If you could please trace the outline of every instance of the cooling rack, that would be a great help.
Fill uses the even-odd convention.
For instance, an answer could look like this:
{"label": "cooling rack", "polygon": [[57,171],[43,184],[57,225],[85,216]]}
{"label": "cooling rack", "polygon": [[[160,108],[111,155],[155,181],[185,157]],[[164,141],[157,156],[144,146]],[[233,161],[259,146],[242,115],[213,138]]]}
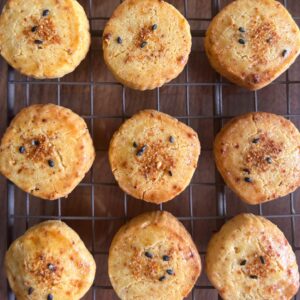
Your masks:
{"label": "cooling rack", "polygon": [[[283,75],[267,88],[257,92],[250,92],[230,84],[211,69],[204,53],[203,38],[207,27],[212,17],[229,1],[215,0],[175,0],[169,1],[185,15],[191,24],[193,40],[193,48],[189,62],[183,73],[177,79],[154,91],[142,92],[133,91],[124,87],[115,81],[104,65],[101,49],[102,30],[113,10],[120,2],[119,0],[81,0],[89,17],[93,42],[89,55],[76,71],[62,79],[41,81],[21,76],[11,68],[8,69],[7,96],[7,112],[8,123],[22,107],[35,103],[46,103],[50,102],[69,107],[83,117],[87,122],[96,147],[97,158],[92,169],[83,181],[68,198],[50,202],[37,199],[19,190],[11,183],[7,182],[7,211],[8,245],[28,228],[35,224],[48,219],[59,219],[64,221],[77,231],[94,256],[97,264],[97,272],[94,285],[84,299],[117,299],[110,284],[107,273],[107,258],[110,242],[119,227],[128,219],[143,212],[157,209],[168,210],[180,219],[193,236],[203,260],[209,238],[227,219],[241,212],[251,212],[269,218],[283,230],[300,260],[300,193],[296,192],[284,198],[258,206],[249,206],[241,202],[224,184],[214,165],[212,153],[212,144],[214,137],[231,117],[251,111],[268,111],[283,115],[300,127],[300,64],[299,60]],[[190,185],[185,192],[169,203],[157,206],[133,199],[122,192],[118,187],[109,169],[107,154],[109,140],[113,133],[124,120],[136,112],[146,108],[153,108],[170,114],[194,128],[198,132],[202,146],[202,152],[198,168]],[[220,299],[203,272],[194,289],[188,299]],[[298,0],[281,1],[291,12],[296,21],[300,24],[300,8]],[[7,285],[7,299],[11,300],[16,299]],[[299,295],[294,298],[300,299]]]}

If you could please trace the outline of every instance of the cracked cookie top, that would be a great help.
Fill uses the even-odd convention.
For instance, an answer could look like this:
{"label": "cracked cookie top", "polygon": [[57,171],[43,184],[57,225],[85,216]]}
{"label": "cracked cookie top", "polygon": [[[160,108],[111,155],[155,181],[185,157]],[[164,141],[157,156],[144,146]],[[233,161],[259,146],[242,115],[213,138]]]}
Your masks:
{"label": "cracked cookie top", "polygon": [[217,166],[226,183],[241,199],[250,204],[257,204],[275,199],[286,195],[297,189],[300,185],[300,133],[293,123],[283,117],[268,113],[256,112],[258,113],[250,113],[233,119],[223,128],[216,138],[214,146],[214,153]]}
{"label": "cracked cookie top", "polygon": [[8,0],[0,17],[0,53],[7,61],[12,66],[25,75],[40,79],[61,77],[73,71],[85,57],[89,49],[90,43],[89,23],[83,8],[76,0]]}
{"label": "cracked cookie top", "polygon": [[191,48],[191,38],[190,27],[187,21],[175,7],[168,3],[161,0],[126,0],[119,5],[106,25],[103,35],[103,43],[104,59],[107,65],[117,80],[134,89],[143,90],[159,87],[178,76],[182,71],[187,63]]}
{"label": "cracked cookie top", "polygon": [[186,188],[190,181],[197,166],[198,158],[200,154],[200,144],[197,133],[191,128],[166,114],[153,110],[144,110],[135,115],[130,119],[126,121],[114,135],[111,141],[109,151],[109,157],[112,170],[115,177],[122,189],[133,197],[158,204],[172,199]]}
{"label": "cracked cookie top", "polygon": [[110,279],[113,286],[120,299],[125,300],[137,299],[158,300],[170,299],[175,300],[180,300],[186,297],[193,287],[201,272],[201,261],[196,247],[191,237],[183,225],[172,215],[166,212],[156,211],[157,212],[145,213],[135,218],[121,228],[114,238],[110,247],[108,265]]}
{"label": "cracked cookie top", "polygon": [[300,32],[298,26],[284,6],[280,2],[272,0],[238,0],[232,2],[223,9],[212,21],[208,29],[205,40],[205,49],[212,66],[223,76],[235,83],[251,90],[257,90],[269,84],[285,71],[295,60],[300,52]]}
{"label": "cracked cookie top", "polygon": [[59,221],[46,221],[32,227],[23,235],[13,242],[6,254],[5,259],[5,268],[7,277],[10,285],[18,300],[65,299],[77,300],[81,299],[91,286],[94,280],[96,268],[95,261],[76,232],[64,223]]}
{"label": "cracked cookie top", "polygon": [[275,224],[264,218],[250,214],[242,214],[235,217],[226,223],[217,234],[215,234],[209,243],[206,258],[206,266],[208,278],[217,289],[224,300],[242,300],[246,299],[261,300],[269,299],[276,300],[289,300],[297,293],[299,286],[299,274],[298,267],[295,255],[290,245],[284,235]]}
{"label": "cracked cookie top", "polygon": [[93,144],[86,124],[84,120],[70,110],[66,108],[51,104],[45,105],[33,105],[23,109],[13,120],[3,136],[0,147],[0,172],[23,190],[37,197],[50,200],[56,199],[60,197],[66,197],[77,185],[83,178],[90,168],[94,160],[95,154]]}

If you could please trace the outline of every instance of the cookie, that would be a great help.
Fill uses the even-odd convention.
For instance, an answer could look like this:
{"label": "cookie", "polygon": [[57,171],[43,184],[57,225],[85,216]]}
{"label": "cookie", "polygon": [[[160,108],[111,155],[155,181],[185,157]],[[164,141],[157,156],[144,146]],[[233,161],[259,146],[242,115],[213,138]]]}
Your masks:
{"label": "cookie", "polygon": [[79,183],[84,177],[91,167],[95,157],[95,152],[91,138],[85,121],[79,116],[68,109],[63,107],[51,104],[45,105],[33,105],[23,109],[13,120],[5,133],[0,146],[0,172],[24,191],[42,199],[53,200],[62,197],[66,197]]}
{"label": "cookie", "polygon": [[300,53],[300,32],[297,25],[289,13],[281,3],[273,0],[238,0],[232,2],[221,11],[213,20],[208,28],[205,40],[205,47],[207,55],[211,64],[220,74],[236,84],[251,90],[257,90],[262,88],[269,84],[290,67]]}
{"label": "cookie", "polygon": [[200,153],[200,143],[196,132],[191,128],[166,114],[153,110],[145,110],[138,113],[124,123],[114,135],[111,141],[109,149],[109,158],[112,171],[120,187],[127,193],[135,198],[158,204],[172,199],[186,188],[190,182],[195,171]]}
{"label": "cookie", "polygon": [[163,300],[167,299],[178,300],[182,299],[189,294],[201,272],[201,261],[196,247],[191,237],[182,224],[172,215],[166,212],[156,211],[157,212],[145,213],[135,218],[121,228],[113,239],[109,252],[109,259],[108,264],[109,272],[109,276],[114,289],[120,299],[125,300],[137,299],[158,300]]}
{"label": "cookie", "polygon": [[191,38],[190,27],[187,21],[175,7],[168,3],[161,0],[126,0],[117,7],[105,28],[103,36],[103,45],[104,59],[108,67],[118,81],[133,89],[142,90],[147,90],[159,87],[177,77],[183,70],[187,62],[191,49]]}
{"label": "cookie", "polygon": [[275,199],[286,195],[296,190],[300,185],[300,134],[297,128],[288,120],[280,116],[269,113],[258,112],[246,114],[233,119],[227,124],[216,137],[214,145],[214,154],[217,167],[227,185],[243,200],[249,204],[257,204]]}
{"label": "cookie", "polygon": [[84,10],[78,2],[74,0],[8,0],[0,17],[0,53],[9,64],[23,74],[32,77],[39,79],[52,78],[59,78],[73,71],[85,57],[88,51],[90,43],[89,23]]}
{"label": "cookie", "polygon": [[284,235],[277,226],[265,218],[249,214],[241,214],[228,221],[217,234],[215,234],[209,243],[206,258],[206,268],[208,278],[218,291],[224,300],[243,300],[247,299],[264,300],[268,299],[277,300],[289,300],[297,293],[299,286],[299,273],[295,255],[292,249]]}
{"label": "cookie", "polygon": [[5,258],[5,267],[8,280],[10,285],[18,300],[64,299],[77,300],[81,299],[91,286],[94,280],[96,268],[95,261],[76,232],[64,223],[59,221],[46,221],[31,228],[22,236],[15,240],[7,252]]}

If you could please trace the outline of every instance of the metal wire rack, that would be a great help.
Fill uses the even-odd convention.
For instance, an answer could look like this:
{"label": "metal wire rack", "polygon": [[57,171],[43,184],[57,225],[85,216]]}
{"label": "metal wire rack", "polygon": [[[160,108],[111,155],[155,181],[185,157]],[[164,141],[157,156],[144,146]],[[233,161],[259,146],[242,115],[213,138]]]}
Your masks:
{"label": "metal wire rack", "polygon": [[[88,12],[93,40],[92,48],[86,61],[72,74],[62,79],[39,81],[21,76],[11,68],[8,69],[7,95],[7,114],[9,122],[20,108],[36,102],[46,101],[68,106],[80,114],[88,123],[95,143],[98,157],[93,168],[69,199],[52,202],[41,201],[21,192],[8,182],[7,200],[8,204],[8,245],[28,228],[34,224],[47,219],[60,219],[70,224],[81,236],[95,257],[98,268],[95,283],[90,291],[84,299],[117,299],[108,280],[106,265],[109,243],[116,230],[129,218],[143,211],[158,209],[157,207],[131,198],[119,190],[109,171],[106,154],[109,138],[116,127],[138,110],[151,107],[172,114],[198,131],[202,144],[202,154],[199,167],[191,184],[185,192],[172,202],[159,206],[159,209],[169,210],[181,220],[191,233],[203,258],[209,237],[229,218],[241,212],[251,212],[271,218],[285,233],[299,259],[300,257],[300,193],[298,192],[275,202],[254,207],[241,203],[236,197],[224,184],[214,165],[212,157],[212,142],[215,135],[229,118],[242,112],[264,110],[279,113],[292,120],[300,128],[300,110],[299,106],[300,88],[300,66],[297,62],[292,68],[262,92],[248,92],[232,85],[211,70],[206,60],[202,42],[207,25],[213,16],[229,1],[215,0],[177,0],[169,1],[181,10],[192,25],[193,49],[190,61],[183,74],[176,80],[155,91],[142,93],[131,91],[115,82],[104,67],[100,50],[100,41],[103,27],[109,16],[98,13],[98,7],[110,2],[111,6],[116,6],[120,0],[82,0],[81,3]],[[188,299],[220,299],[203,273]],[[206,16],[197,16],[196,10],[204,7],[211,12]],[[289,9],[291,2],[296,7],[297,0],[284,0],[283,4]],[[7,286],[7,299],[11,300],[16,299]],[[295,20],[299,23],[300,17],[294,16]],[[78,102],[73,96],[78,93]],[[35,100],[31,99],[33,94],[37,95]],[[300,299],[300,294],[294,298]],[[188,11],[193,7],[193,12]]]}

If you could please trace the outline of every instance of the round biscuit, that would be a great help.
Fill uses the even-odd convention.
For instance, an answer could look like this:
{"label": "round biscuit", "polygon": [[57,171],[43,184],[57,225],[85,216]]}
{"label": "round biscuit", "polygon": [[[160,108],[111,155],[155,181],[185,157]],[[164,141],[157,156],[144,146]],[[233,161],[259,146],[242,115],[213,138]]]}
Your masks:
{"label": "round biscuit", "polygon": [[258,112],[256,113],[249,113],[233,119],[228,123],[224,127],[215,139],[214,148],[214,154],[217,167],[227,185],[243,200],[249,204],[257,204],[272,200],[286,195],[296,190],[300,185],[300,133],[293,123],[283,117],[269,113]]}
{"label": "round biscuit", "polygon": [[260,300],[270,299],[275,300],[289,300],[296,294],[299,288],[299,273],[295,255],[292,249],[284,235],[277,226],[268,220],[262,217],[249,214],[241,214],[228,221],[217,234],[215,234],[209,243],[206,256],[206,267],[208,278],[221,295],[222,299],[227,300],[243,300],[247,299]]}
{"label": "round biscuit", "polygon": [[45,105],[32,105],[21,110],[13,120],[7,129],[1,141],[0,148],[0,172],[24,191],[42,199],[52,200],[67,196],[79,183],[84,177],[91,167],[95,157],[95,152],[91,138],[85,121],[79,116],[66,108],[52,104]]}
{"label": "round biscuit", "polygon": [[113,287],[120,299],[125,300],[141,299],[154,300],[162,300],[166,299],[181,300],[189,294],[201,272],[201,261],[196,247],[191,237],[182,224],[172,215],[166,212],[156,211],[157,212],[145,213],[135,218],[121,228],[113,239],[109,252],[108,269],[109,267],[109,276]]}
{"label": "round biscuit", "polygon": [[109,149],[109,158],[112,171],[120,187],[127,193],[133,197],[157,204],[171,200],[185,189],[190,182],[195,171],[200,153],[200,144],[197,133],[191,128],[166,114],[153,110],[145,110],[138,113],[124,123],[114,135],[111,141]]}
{"label": "round biscuit", "polygon": [[165,1],[159,0],[125,0],[117,7],[105,28],[103,36],[103,45],[104,59],[108,67],[118,81],[131,88],[139,90],[145,90],[157,88],[177,77],[182,71],[187,63],[191,48],[191,38],[190,27],[187,21],[175,7]]}
{"label": "round biscuit", "polygon": [[96,264],[92,256],[83,243],[77,233],[64,223],[59,221],[46,221],[31,228],[23,235],[13,242],[6,254],[5,259],[5,267],[8,280],[10,285],[18,300],[32,300],[51,299],[56,299],[77,300],[81,299],[91,286],[94,280],[96,268]]}
{"label": "round biscuit", "polygon": [[262,88],[269,84],[284,72],[295,60],[300,52],[300,32],[298,26],[284,6],[277,1],[271,0],[238,0],[232,2],[221,11],[212,21],[207,31],[205,41],[205,47],[207,55],[211,64],[220,74],[236,84],[251,90],[257,90]]}
{"label": "round biscuit", "polygon": [[10,65],[25,75],[39,79],[52,78],[59,78],[73,71],[85,57],[89,49],[90,43],[89,23],[83,8],[76,0],[9,0],[4,7],[0,20],[0,53]]}

